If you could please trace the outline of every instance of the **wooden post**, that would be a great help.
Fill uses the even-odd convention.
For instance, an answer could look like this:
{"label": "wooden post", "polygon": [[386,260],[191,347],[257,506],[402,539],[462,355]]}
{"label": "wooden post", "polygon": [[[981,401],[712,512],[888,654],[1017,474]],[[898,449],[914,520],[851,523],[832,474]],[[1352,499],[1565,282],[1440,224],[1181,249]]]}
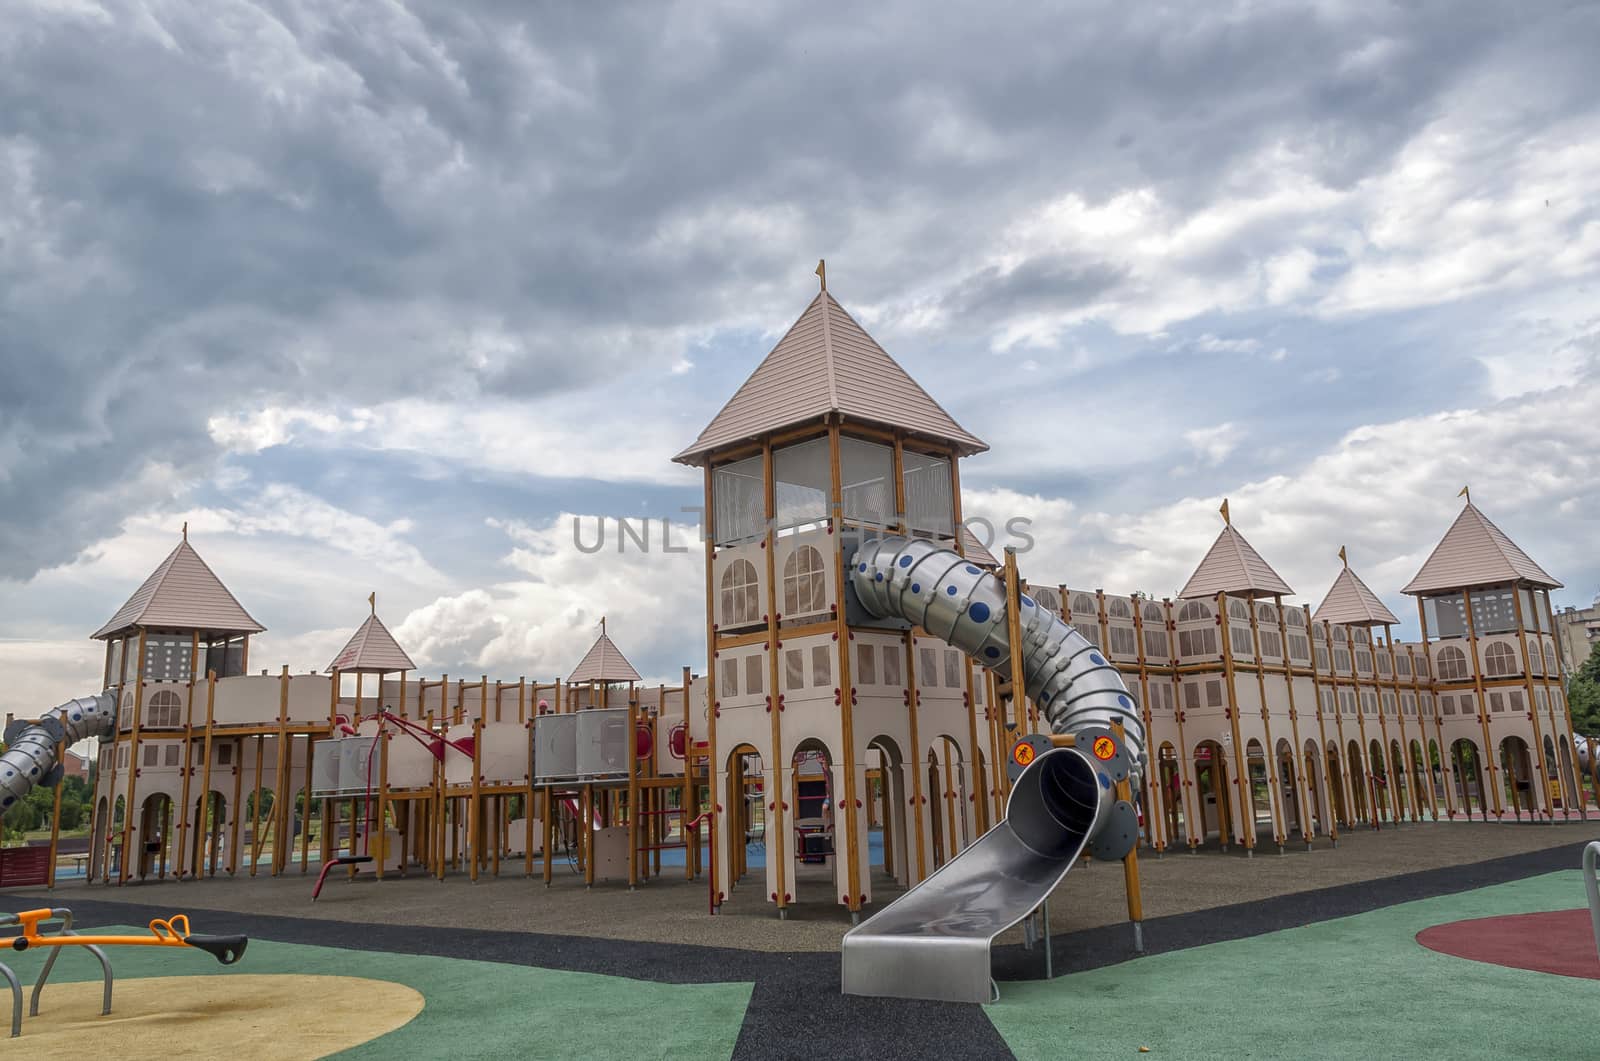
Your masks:
{"label": "wooden post", "polygon": [[[191,792],[191,778],[194,772],[193,757],[193,719],[195,676],[198,663],[198,631],[192,631],[185,712],[180,799],[181,812],[178,816],[178,854],[175,878],[183,881],[189,861],[188,826],[193,813],[190,802]],[[200,841],[197,833],[193,839],[196,844]]]}
{"label": "wooden post", "polygon": [[[836,809],[843,812],[846,855],[845,880],[846,894],[842,897],[855,922],[863,904],[865,891],[860,879],[861,819],[856,779],[857,765],[853,711],[856,694],[852,679],[851,635],[845,608],[845,558],[842,551],[842,538],[844,529],[841,442],[838,419],[833,417],[828,426],[831,484],[830,499],[833,531],[839,554],[836,558],[835,600],[837,653],[839,662],[837,695],[840,708],[841,743],[839,754],[843,761],[843,801],[836,801]],[[829,327],[824,313],[824,328]]]}
{"label": "wooden post", "polygon": [[[1265,664],[1262,658],[1256,600],[1246,600],[1250,618],[1254,669],[1257,680],[1264,734],[1263,763],[1269,790],[1270,809],[1274,817],[1274,839],[1281,855],[1287,835],[1287,825],[1283,812],[1281,794],[1279,790],[1276,749],[1270,726],[1270,713],[1266,691]],[[1286,649],[1280,645],[1280,650],[1285,652],[1284,657],[1287,661]],[[1247,776],[1246,784],[1252,784]],[[1253,833],[1254,824],[1252,819],[1251,828]]]}
{"label": "wooden post", "polygon": [[[1326,826],[1331,844],[1336,847],[1338,836],[1338,816],[1333,797],[1333,781],[1328,775],[1326,726],[1322,708],[1320,671],[1315,652],[1316,647],[1315,624],[1308,606],[1302,606],[1310,655],[1316,717],[1318,726],[1317,773],[1323,778],[1323,792],[1322,801],[1325,805]],[[1328,631],[1325,624],[1324,629],[1324,644],[1328,646],[1330,668],[1332,663],[1331,648]],[[1335,683],[1334,698],[1334,707],[1337,723],[1337,688]]]}
{"label": "wooden post", "polygon": [[[207,670],[207,699],[203,749],[201,801],[205,810],[200,820],[200,828],[204,829],[211,842],[211,852],[209,876],[214,877],[216,868],[215,836],[220,823],[213,822],[211,828],[205,829],[206,819],[214,813],[211,798],[211,773],[213,758],[214,698],[216,678],[214,670]],[[200,855],[202,849],[202,840],[197,832],[196,843],[195,874],[197,878],[201,875],[203,861]]]}
{"label": "wooden post", "polygon": [[129,877],[133,850],[132,839],[137,808],[136,801],[136,782],[140,772],[139,757],[146,665],[146,651],[147,631],[141,627],[139,635],[139,646],[128,771],[122,847],[123,853],[118,882],[124,885]]}
{"label": "wooden post", "polygon": [[771,762],[767,764],[769,774],[765,794],[768,799],[768,853],[773,862],[774,889],[770,897],[777,906],[780,919],[784,918],[791,897],[787,887],[787,853],[793,843],[786,830],[784,813],[787,809],[781,719],[785,699],[779,683],[779,655],[781,647],[777,591],[775,515],[775,466],[772,445],[769,438],[762,443],[765,531],[763,546],[765,553],[769,675],[769,690],[767,708],[770,718]]}
{"label": "wooden post", "polygon": [[1481,724],[1485,747],[1482,757],[1488,778],[1488,787],[1492,793],[1496,817],[1503,817],[1504,809],[1500,791],[1501,783],[1495,774],[1495,750],[1490,732],[1488,720],[1490,709],[1484,686],[1475,622],[1474,610],[1472,606],[1470,588],[1464,587],[1461,591],[1468,635],[1468,655],[1472,664],[1478,714]]}
{"label": "wooden post", "polygon": [[[718,780],[721,769],[717,738],[717,722],[720,711],[717,698],[716,583],[714,566],[715,554],[715,526],[712,467],[708,458],[704,472],[704,493],[702,521],[706,601],[706,627],[707,666],[706,673],[707,728],[707,783],[714,818],[722,822],[721,837],[726,853],[727,875],[719,879],[731,881],[737,879],[735,851],[743,849],[744,833],[742,829],[727,828],[731,808],[724,808],[719,798],[721,794]],[[686,729],[686,773],[692,765],[692,732]],[[711,874],[717,879],[716,862],[721,855],[713,841],[710,850]],[[714,898],[717,905],[723,901],[725,895],[719,888]]]}
{"label": "wooden post", "polygon": [[[290,676],[288,665],[282,666],[280,678],[280,699],[274,784],[273,848],[269,867],[271,876],[277,876],[285,864],[285,846],[291,846],[293,807],[292,781],[288,758],[287,714]],[[288,796],[288,814],[283,812],[286,791]]]}
{"label": "wooden post", "polygon": [[[1527,700],[1526,706],[1533,725],[1536,760],[1539,774],[1536,785],[1530,785],[1530,789],[1537,789],[1538,797],[1546,806],[1548,820],[1553,823],[1555,819],[1554,809],[1550,796],[1548,783],[1549,767],[1544,753],[1542,728],[1538,718],[1538,708],[1531,673],[1525,624],[1521,605],[1519,587],[1512,585],[1512,595],[1520,648],[1519,664],[1523,675],[1523,684]],[[1536,813],[1538,805],[1537,801],[1532,808]]]}
{"label": "wooden post", "polygon": [[251,846],[251,862],[249,868],[249,876],[256,877],[261,843],[261,797],[263,789],[263,771],[264,737],[257,734],[254,779],[252,839]]}
{"label": "wooden post", "polygon": [[[47,890],[53,890],[56,882],[56,863],[58,852],[61,807],[64,784],[64,770],[54,787],[47,870]],[[64,766],[67,747],[66,742],[56,742],[56,762]]]}
{"label": "wooden post", "polygon": [[233,750],[232,768],[234,779],[234,789],[232,809],[230,817],[230,840],[228,846],[228,876],[236,876],[239,850],[242,813],[243,783],[243,738],[237,738],[232,742]]}
{"label": "wooden post", "polygon": [[[1238,807],[1243,841],[1248,857],[1252,856],[1256,840],[1253,794],[1239,724],[1239,709],[1235,685],[1235,673],[1231,649],[1231,622],[1227,607],[1228,598],[1224,591],[1216,595],[1217,619],[1220,630],[1221,654],[1224,671],[1224,686],[1226,693],[1227,711],[1234,745],[1235,775],[1231,780],[1238,791]],[[1220,798],[1227,800],[1229,794],[1223,791]]]}
{"label": "wooden post", "polygon": [[480,708],[479,716],[472,720],[473,749],[471,760],[472,777],[471,775],[466,836],[470,846],[469,855],[469,881],[477,883],[480,863],[483,855],[483,811],[481,755],[483,712]]}
{"label": "wooden post", "polygon": [[637,750],[638,705],[635,697],[630,696],[628,702],[628,736],[626,740],[628,817],[627,828],[629,853],[628,866],[628,883],[630,891],[635,888],[638,878],[638,830],[640,817]]}
{"label": "wooden post", "polygon": [[[693,880],[700,855],[699,832],[695,832],[691,838],[689,822],[697,816],[697,811],[692,773],[693,743],[690,727],[689,703],[692,680],[690,668],[686,665],[682,669],[682,720],[684,745],[683,752],[683,783],[680,795],[680,830],[684,841],[685,880]],[[663,703],[661,716],[665,717],[665,704]]]}

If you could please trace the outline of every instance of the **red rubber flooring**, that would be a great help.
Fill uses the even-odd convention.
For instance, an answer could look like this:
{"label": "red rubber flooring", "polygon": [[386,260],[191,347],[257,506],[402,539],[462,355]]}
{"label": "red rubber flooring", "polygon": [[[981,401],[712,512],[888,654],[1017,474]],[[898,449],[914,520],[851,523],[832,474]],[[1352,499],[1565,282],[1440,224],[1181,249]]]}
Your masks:
{"label": "red rubber flooring", "polygon": [[1587,908],[1464,920],[1430,927],[1417,934],[1416,941],[1432,950],[1462,958],[1519,969],[1600,980],[1600,962]]}

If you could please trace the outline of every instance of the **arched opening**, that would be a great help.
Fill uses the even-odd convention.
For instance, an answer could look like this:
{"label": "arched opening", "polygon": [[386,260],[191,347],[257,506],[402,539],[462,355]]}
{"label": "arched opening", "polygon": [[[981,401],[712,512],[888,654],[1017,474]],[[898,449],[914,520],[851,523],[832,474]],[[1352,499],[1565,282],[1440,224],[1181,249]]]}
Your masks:
{"label": "arched opening", "polygon": [[139,819],[132,840],[137,848],[136,875],[141,880],[153,876],[165,880],[168,867],[169,844],[172,836],[172,800],[164,793],[154,793],[147,797],[141,806]]}
{"label": "arched opening", "polygon": [[1348,776],[1353,814],[1358,821],[1372,821],[1369,811],[1369,785],[1360,744],[1354,739],[1350,739],[1346,747],[1348,770]]}
{"label": "arched opening", "polygon": [[1488,807],[1485,797],[1481,758],[1474,742],[1467,738],[1460,738],[1452,744],[1451,753],[1461,806],[1469,819],[1475,805],[1483,820],[1488,821]]}
{"label": "arched opening", "polygon": [[1390,791],[1385,752],[1380,741],[1373,737],[1368,744],[1368,766],[1370,773],[1370,787],[1372,794],[1372,807],[1380,822],[1386,820],[1395,820],[1393,810],[1393,796]]}
{"label": "arched opening", "polygon": [[1563,810],[1569,813],[1574,807],[1581,808],[1583,804],[1583,791],[1576,778],[1570,744],[1566,736],[1562,736],[1558,743],[1558,768],[1561,776]]}
{"label": "arched opening", "polygon": [[799,743],[791,759],[788,782],[791,812],[787,819],[795,867],[794,878],[791,890],[796,902],[801,900],[801,885],[827,882],[835,900],[845,893],[840,887],[839,860],[836,856],[835,804],[836,800],[833,772],[833,758],[825,744],[817,738],[806,738]]}
{"label": "arched opening", "polygon": [[1508,736],[1501,741],[1499,752],[1502,774],[1503,794],[1514,815],[1519,818],[1525,814],[1536,818],[1541,804],[1534,789],[1534,781],[1536,772],[1533,768],[1529,749],[1526,742],[1520,736]]}
{"label": "arched opening", "polygon": [[108,841],[109,857],[106,868],[106,879],[121,879],[123,860],[123,846],[127,804],[126,797],[119,795],[114,801],[109,822]]}
{"label": "arched opening", "polygon": [[1275,756],[1276,773],[1284,818],[1285,840],[1290,831],[1310,832],[1301,825],[1303,813],[1301,806],[1303,795],[1297,782],[1293,747],[1287,739],[1281,738],[1276,743]]}
{"label": "arched opening", "polygon": [[878,777],[868,782],[870,794],[878,808],[873,816],[878,826],[869,830],[869,849],[881,845],[881,855],[875,855],[871,860],[873,871],[902,886],[910,886],[911,853],[916,841],[907,830],[907,803],[904,759],[898,744],[888,736],[880,735],[868,741],[869,777],[871,761],[876,757]]}
{"label": "arched opening", "polygon": [[1163,742],[1157,751],[1156,785],[1159,789],[1165,813],[1169,842],[1173,845],[1187,842],[1181,766],[1176,749],[1170,742]]}
{"label": "arched opening", "polygon": [[1433,790],[1431,784],[1431,772],[1420,742],[1413,737],[1408,746],[1409,778],[1409,787],[1415,808],[1414,817],[1420,817],[1424,814],[1436,819],[1437,815],[1433,800]]}
{"label": "arched opening", "polygon": [[[1448,776],[1445,763],[1436,740],[1430,738],[1427,743],[1426,774],[1426,782],[1432,795],[1432,804],[1436,819],[1441,812],[1450,815],[1451,808],[1447,796],[1446,783]],[[1453,790],[1449,794],[1453,796]]]}
{"label": "arched opening", "polygon": [[1220,743],[1212,739],[1198,743],[1193,751],[1194,781],[1197,797],[1197,821],[1190,839],[1191,845],[1196,847],[1209,841],[1214,830],[1221,850],[1226,851],[1231,840],[1236,838],[1233,810],[1229,794],[1228,765]]}
{"label": "arched opening", "polygon": [[1327,768],[1327,785],[1333,805],[1334,819],[1347,829],[1351,828],[1354,821],[1347,796],[1347,779],[1340,765],[1340,757],[1336,744],[1329,744],[1326,754]]}
{"label": "arched opening", "polygon": [[726,809],[725,849],[728,853],[728,882],[725,887],[729,891],[747,876],[752,867],[766,867],[766,821],[763,760],[759,752],[750,744],[740,744],[730,752],[726,761],[726,787],[723,804]]}
{"label": "arched opening", "polygon": [[[1274,821],[1274,807],[1269,784],[1269,769],[1261,740],[1251,738],[1246,744],[1246,770],[1249,782],[1246,788],[1248,803],[1245,813],[1245,820],[1250,830],[1251,846],[1258,843],[1263,823],[1267,827],[1269,834],[1277,838],[1277,827]],[[1248,609],[1244,616],[1248,620]]]}
{"label": "arched opening", "polygon": [[1394,815],[1397,822],[1403,820],[1414,806],[1409,785],[1409,772],[1398,740],[1391,738],[1388,754],[1388,777],[1391,782]]}
{"label": "arched opening", "polygon": [[1309,815],[1306,825],[1306,835],[1311,836],[1328,833],[1330,820],[1325,802],[1324,776],[1320,766],[1315,741],[1307,740],[1302,751],[1306,772],[1305,783],[1296,806],[1303,804],[1303,812]]}
{"label": "arched opening", "polygon": [[106,850],[110,825],[108,814],[110,802],[103,795],[96,803],[91,828],[91,840],[90,859],[88,869],[88,877],[91,881],[97,876],[102,875],[102,864]]}
{"label": "arched opening", "polygon": [[950,735],[939,735],[928,749],[930,768],[927,792],[929,798],[935,845],[935,868],[942,865],[961,851],[970,840],[966,806],[968,802],[963,760],[959,744]]}

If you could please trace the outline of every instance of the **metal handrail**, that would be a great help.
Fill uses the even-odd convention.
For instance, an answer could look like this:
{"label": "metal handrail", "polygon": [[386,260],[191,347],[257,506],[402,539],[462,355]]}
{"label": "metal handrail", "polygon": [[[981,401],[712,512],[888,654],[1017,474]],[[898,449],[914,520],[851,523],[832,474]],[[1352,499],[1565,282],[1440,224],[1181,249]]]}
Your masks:
{"label": "metal handrail", "polygon": [[1586,846],[1583,857],[1583,872],[1597,951],[1600,955],[1600,864],[1600,841],[1594,841]]}

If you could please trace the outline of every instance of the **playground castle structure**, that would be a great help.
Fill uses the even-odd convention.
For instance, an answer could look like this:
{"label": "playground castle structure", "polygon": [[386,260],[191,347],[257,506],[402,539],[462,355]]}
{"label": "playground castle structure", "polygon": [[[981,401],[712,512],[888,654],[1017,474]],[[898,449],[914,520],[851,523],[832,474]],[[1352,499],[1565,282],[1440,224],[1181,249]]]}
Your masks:
{"label": "playground castle structure", "polygon": [[[857,912],[873,901],[873,880],[920,883],[1000,820],[1010,791],[1003,764],[1019,738],[1048,730],[1047,711],[984,665],[922,629],[881,620],[859,605],[849,566],[864,543],[896,535],[955,550],[979,572],[1013,572],[962,525],[960,462],[987,448],[952,419],[824,288],[679,461],[704,469],[707,655],[703,676],[685,669],[676,685],[645,684],[605,632],[566,681],[423,679],[373,609],[325,674],[249,673],[251,638],[263,630],[184,539],[95,637],[106,642],[105,686],[115,708],[101,722],[89,872],[93,880],[299,873],[339,855],[371,857],[376,874],[543,873],[570,862],[586,879],[638,882],[663,872],[710,876],[713,904],[752,881],[777,909],[825,898]],[[1350,829],[1446,818],[1549,820],[1587,816],[1582,778],[1562,686],[1549,593],[1557,584],[1469,501],[1405,592],[1417,597],[1422,640],[1397,642],[1394,618],[1346,563],[1317,610],[1284,602],[1293,592],[1241,534],[1224,504],[1223,529],[1176,600],[1158,600],[1035,583],[1021,589],[1093,644],[1122,675],[1143,735],[1139,803],[1147,849],[1309,844]],[[623,759],[602,775],[542,776],[534,751],[537,718],[610,709],[626,721]],[[62,745],[84,734],[25,721],[10,725],[0,801],[49,782]],[[765,869],[749,864],[750,839],[766,840]],[[883,835],[881,863],[868,838]]]}

